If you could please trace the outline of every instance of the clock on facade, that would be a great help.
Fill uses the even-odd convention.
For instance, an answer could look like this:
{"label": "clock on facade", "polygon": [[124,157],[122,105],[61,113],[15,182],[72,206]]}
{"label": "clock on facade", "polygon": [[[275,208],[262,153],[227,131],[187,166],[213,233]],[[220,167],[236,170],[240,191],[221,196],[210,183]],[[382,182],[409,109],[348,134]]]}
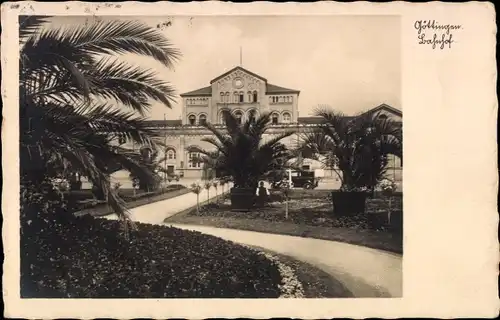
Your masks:
{"label": "clock on facade", "polygon": [[242,88],[244,84],[242,79],[241,78],[237,78],[235,79],[234,79],[233,83],[234,87],[238,89]]}

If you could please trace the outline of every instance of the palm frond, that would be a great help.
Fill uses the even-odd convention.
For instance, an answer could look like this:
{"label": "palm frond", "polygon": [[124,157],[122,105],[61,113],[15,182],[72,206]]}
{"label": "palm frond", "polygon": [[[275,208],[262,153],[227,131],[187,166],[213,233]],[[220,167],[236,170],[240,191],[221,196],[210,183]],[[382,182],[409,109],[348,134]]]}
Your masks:
{"label": "palm frond", "polygon": [[135,21],[111,21],[107,22],[96,22],[84,28],[77,27],[61,33],[60,42],[66,42],[72,44],[76,49],[93,54],[117,54],[132,53],[151,57],[168,67],[172,68],[175,62],[180,58],[181,54],[179,50],[173,47],[169,40],[165,38],[161,32],[152,28],[145,24]]}

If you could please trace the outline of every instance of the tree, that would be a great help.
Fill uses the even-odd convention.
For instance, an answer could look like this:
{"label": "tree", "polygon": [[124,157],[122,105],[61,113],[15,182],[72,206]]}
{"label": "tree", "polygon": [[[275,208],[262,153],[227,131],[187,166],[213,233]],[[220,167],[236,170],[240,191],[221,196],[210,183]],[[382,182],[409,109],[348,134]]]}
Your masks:
{"label": "tree", "polygon": [[271,120],[269,112],[256,117],[254,112],[244,123],[240,125],[237,118],[228,112],[224,112],[226,128],[222,129],[217,128],[208,122],[204,125],[214,136],[201,139],[213,146],[216,150],[207,150],[199,148],[192,148],[203,155],[197,161],[202,161],[206,166],[214,170],[221,177],[231,177],[235,188],[256,188],[261,178],[270,172],[286,165],[287,161],[293,157],[293,153],[280,141],[294,134],[293,130],[279,134],[264,142],[264,135],[270,126]]}
{"label": "tree", "polygon": [[402,128],[400,124],[388,119],[378,119],[378,114],[364,113],[354,117],[347,117],[343,114],[332,110],[326,107],[320,107],[315,110],[315,115],[322,117],[323,121],[319,127],[304,134],[302,148],[315,151],[308,155],[322,162],[324,166],[335,171],[341,181],[341,190],[353,190],[366,188],[372,190],[383,177],[386,172],[388,160],[387,156],[391,154],[402,158]]}
{"label": "tree", "polygon": [[191,191],[196,194],[197,200],[197,212],[199,213],[200,206],[199,205],[199,194],[200,194],[202,190],[202,186],[201,185],[197,183],[192,183],[190,189]]}
{"label": "tree", "polygon": [[122,201],[110,185],[109,174],[117,168],[125,169],[147,179],[152,178],[151,172],[139,163],[137,151],[113,143],[118,139],[133,143],[137,146],[146,145],[156,149],[161,133],[147,127],[145,115],[155,100],[171,108],[174,95],[174,89],[153,71],[133,66],[117,58],[108,58],[113,55],[132,54],[148,56],[170,68],[181,55],[160,32],[141,23],[133,21],[119,21],[97,22],[83,26],[55,29],[45,24],[50,21],[49,17],[31,17],[21,16],[20,21],[20,37],[21,41],[20,56],[20,157],[21,181],[23,189],[30,190],[57,175],[61,172],[61,168],[67,168],[88,178],[107,198],[109,204],[123,220],[127,220],[126,211]]}
{"label": "tree", "polygon": [[216,204],[218,201],[218,191],[219,181],[215,180],[213,180],[212,185],[215,189],[216,195],[215,200]]}
{"label": "tree", "polygon": [[165,175],[168,173],[166,168],[163,165],[166,155],[162,157],[158,157],[159,152],[156,148],[149,153],[150,149],[142,149],[139,156],[137,157],[137,161],[142,167],[147,169],[151,176],[139,176],[132,172],[130,174],[131,181],[135,181],[136,186],[141,190],[148,192],[154,191],[158,189],[163,181],[162,174]]}
{"label": "tree", "polygon": [[204,183],[204,187],[207,191],[207,203],[210,203],[210,198],[209,193],[211,186],[212,188],[212,183],[211,181],[207,181]]}

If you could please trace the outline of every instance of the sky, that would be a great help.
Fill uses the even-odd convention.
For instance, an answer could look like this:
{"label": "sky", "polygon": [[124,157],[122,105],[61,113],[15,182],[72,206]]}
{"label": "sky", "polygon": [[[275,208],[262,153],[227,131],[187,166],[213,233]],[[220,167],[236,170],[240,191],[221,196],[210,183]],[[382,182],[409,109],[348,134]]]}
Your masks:
{"label": "sky", "polygon": [[[172,71],[148,57],[124,56],[125,60],[156,71],[160,78],[170,82],[176,90],[177,101],[171,110],[159,103],[154,105],[149,116],[154,119],[180,119],[182,103],[179,94],[208,86],[211,80],[240,64],[240,46],[242,50],[242,67],[267,79],[269,83],[288,88],[300,90],[299,102],[299,116],[310,116],[317,105],[326,105],[350,115],[370,109],[384,103],[401,110],[401,32],[399,16],[331,16],[183,16],[127,17],[147,24],[154,28],[165,22],[170,22],[170,26],[159,29],[183,55]],[[96,18],[90,17],[54,17],[49,27],[58,27],[84,23]],[[125,19],[122,17],[105,17],[105,19]]]}

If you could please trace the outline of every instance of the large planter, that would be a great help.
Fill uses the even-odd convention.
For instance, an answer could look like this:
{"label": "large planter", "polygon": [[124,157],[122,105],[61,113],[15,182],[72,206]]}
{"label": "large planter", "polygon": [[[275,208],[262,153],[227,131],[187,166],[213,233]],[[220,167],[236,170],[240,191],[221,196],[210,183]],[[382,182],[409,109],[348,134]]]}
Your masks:
{"label": "large planter", "polygon": [[368,195],[366,192],[348,191],[334,191],[331,193],[333,205],[333,211],[335,215],[340,216],[347,216],[362,213],[365,211],[365,207],[366,199]]}
{"label": "large planter", "polygon": [[241,211],[243,212],[250,211],[254,205],[255,201],[255,190],[252,188],[238,188],[234,187],[230,189],[231,209],[233,211]]}

